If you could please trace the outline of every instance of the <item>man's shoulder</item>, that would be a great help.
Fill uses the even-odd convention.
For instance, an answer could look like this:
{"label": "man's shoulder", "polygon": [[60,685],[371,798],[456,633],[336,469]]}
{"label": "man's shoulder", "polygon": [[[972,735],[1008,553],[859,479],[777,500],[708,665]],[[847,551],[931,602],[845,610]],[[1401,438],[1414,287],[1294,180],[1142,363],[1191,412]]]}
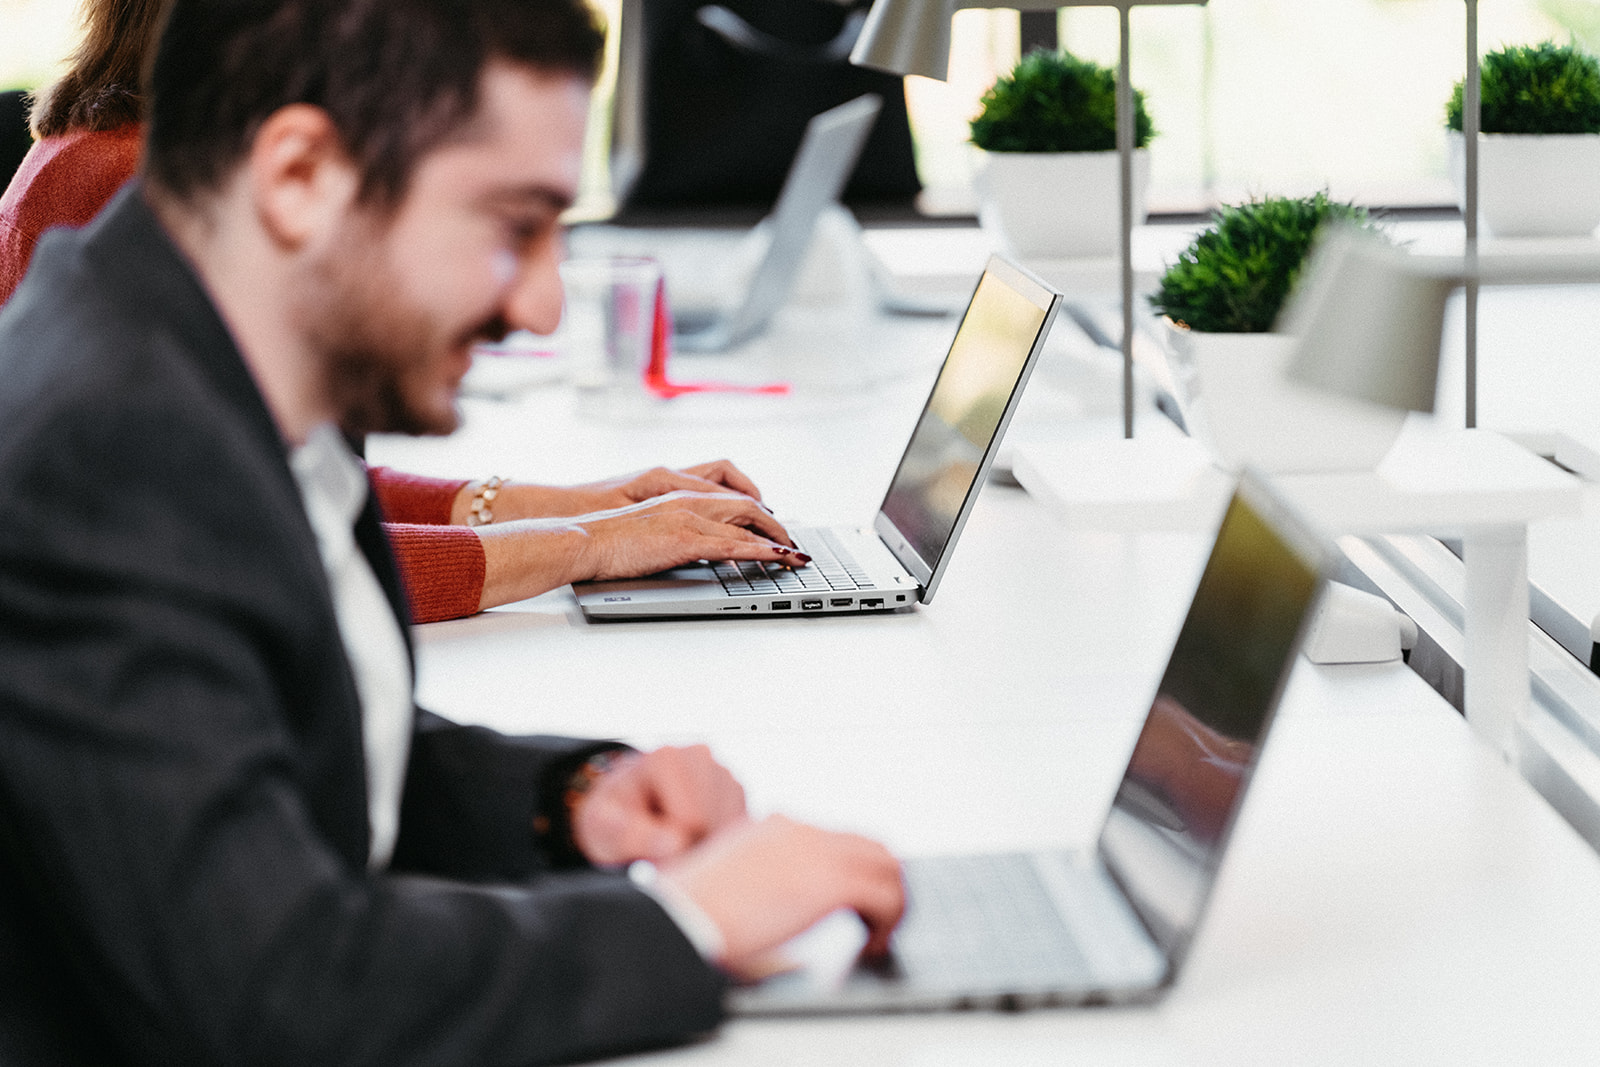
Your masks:
{"label": "man's shoulder", "polygon": [[0,501],[53,482],[68,494],[95,494],[111,499],[176,502],[229,486],[229,499],[282,509],[295,500],[281,440],[227,331],[195,280],[150,218],[118,219],[116,212],[129,210],[126,193],[86,231],[53,233],[41,248],[36,267],[0,313]]}
{"label": "man's shoulder", "polygon": [[0,425],[5,436],[34,431],[56,411],[73,412],[79,420],[99,414],[99,409],[125,408],[142,393],[177,406],[181,395],[169,378],[183,376],[184,355],[175,344],[167,310],[132,298],[110,286],[74,241],[49,241],[51,254],[17,291],[0,316]]}
{"label": "man's shoulder", "polygon": [[94,316],[74,316],[77,326],[93,321],[93,337],[51,327],[29,337],[26,318],[6,318],[0,333],[0,515],[0,575],[30,575],[56,592],[85,579],[105,591],[127,590],[160,604],[224,604],[297,635],[318,606],[306,593],[322,572],[280,439],[221,385],[158,315],[138,317],[100,303]]}
{"label": "man's shoulder", "polygon": [[200,285],[142,203],[136,189],[128,189],[90,227],[77,231],[55,230],[41,241],[32,270],[0,313],[0,408],[17,417],[71,407],[83,415],[102,405],[128,414],[149,408],[167,418],[209,417],[217,408],[261,409],[260,399],[227,330]]}

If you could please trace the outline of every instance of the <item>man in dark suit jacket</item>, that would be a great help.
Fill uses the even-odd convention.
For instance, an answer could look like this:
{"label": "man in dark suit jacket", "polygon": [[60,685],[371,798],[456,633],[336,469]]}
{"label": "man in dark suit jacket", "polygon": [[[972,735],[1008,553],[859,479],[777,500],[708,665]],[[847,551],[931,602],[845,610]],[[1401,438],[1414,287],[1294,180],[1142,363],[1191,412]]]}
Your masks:
{"label": "man in dark suit jacket", "polygon": [[[857,909],[881,949],[904,906],[896,863],[879,845],[774,818],[749,820],[738,785],[699,748],[638,754],[610,742],[510,737],[454,725],[411,708],[401,596],[373,503],[350,498],[354,527],[329,522],[307,456],[342,465],[339,431],[448,432],[472,342],[519,325],[548,332],[559,313],[560,212],[573,198],[599,34],[578,0],[178,0],[153,69],[146,174],[86,230],[50,238],[0,320],[0,1063],[519,1064],[569,1059],[684,1038],[717,1024],[726,975],[753,972],[771,948],[839,906]],[[657,863],[653,889],[590,864]]]}

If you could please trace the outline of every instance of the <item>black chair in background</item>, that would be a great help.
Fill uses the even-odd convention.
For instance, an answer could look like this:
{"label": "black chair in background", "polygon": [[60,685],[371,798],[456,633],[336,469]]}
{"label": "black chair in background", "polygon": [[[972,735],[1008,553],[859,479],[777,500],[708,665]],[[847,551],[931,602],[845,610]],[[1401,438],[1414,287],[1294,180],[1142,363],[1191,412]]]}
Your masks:
{"label": "black chair in background", "polygon": [[28,110],[26,102],[26,89],[0,91],[0,191],[8,184],[32,144],[28,123]]}

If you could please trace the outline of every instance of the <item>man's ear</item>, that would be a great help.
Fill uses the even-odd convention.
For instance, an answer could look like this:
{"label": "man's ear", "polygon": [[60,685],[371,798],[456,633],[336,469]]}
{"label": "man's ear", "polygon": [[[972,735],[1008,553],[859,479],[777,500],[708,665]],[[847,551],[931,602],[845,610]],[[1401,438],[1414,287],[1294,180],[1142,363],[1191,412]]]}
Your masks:
{"label": "man's ear", "polygon": [[247,162],[253,207],[265,231],[277,244],[291,251],[313,242],[331,229],[354,200],[359,186],[358,172],[329,116],[322,109],[306,104],[293,104],[277,110],[264,122],[253,139]]}

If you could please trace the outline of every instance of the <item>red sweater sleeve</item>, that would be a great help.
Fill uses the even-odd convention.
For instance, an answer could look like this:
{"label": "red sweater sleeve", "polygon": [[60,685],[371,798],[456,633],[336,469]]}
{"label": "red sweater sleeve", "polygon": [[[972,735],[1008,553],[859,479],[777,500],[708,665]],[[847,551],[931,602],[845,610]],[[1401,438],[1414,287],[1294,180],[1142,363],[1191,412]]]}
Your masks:
{"label": "red sweater sleeve", "polygon": [[74,132],[38,141],[33,145],[0,199],[0,304],[9,299],[28,267],[37,241],[44,231],[55,226],[79,227],[91,220],[136,170],[141,147],[142,128],[136,124],[101,132]]}
{"label": "red sweater sleeve", "polygon": [[370,467],[369,476],[385,519],[398,523],[433,525],[448,525],[454,500],[460,489],[468,483],[468,479],[441,479],[406,473],[383,467]]}
{"label": "red sweater sleeve", "polygon": [[409,602],[413,623],[425,623],[466,616],[478,612],[486,569],[485,556],[481,541],[473,530],[464,526],[385,523],[384,528],[392,545]]}

